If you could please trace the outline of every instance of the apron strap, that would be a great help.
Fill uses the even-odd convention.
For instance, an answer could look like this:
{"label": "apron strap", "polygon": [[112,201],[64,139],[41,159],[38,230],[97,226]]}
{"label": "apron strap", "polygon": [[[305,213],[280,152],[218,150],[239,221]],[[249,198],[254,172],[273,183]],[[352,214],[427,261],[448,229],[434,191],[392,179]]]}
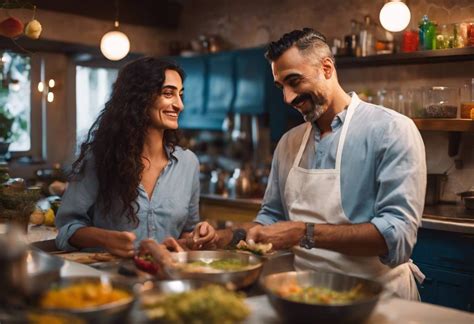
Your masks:
{"label": "apron strap", "polygon": [[296,157],[294,160],[293,167],[298,167],[300,163],[301,158],[307,143],[309,136],[311,132],[312,127],[311,122],[307,122],[307,126],[298,152]]}
{"label": "apron strap", "polygon": [[354,115],[355,108],[358,106],[361,101],[357,95],[357,94],[353,92],[349,95],[351,95],[351,101],[347,109],[347,112],[346,117],[343,124],[341,133],[337,149],[336,158],[336,163],[335,167],[336,171],[341,169],[342,154],[343,148],[349,125],[353,115]]}

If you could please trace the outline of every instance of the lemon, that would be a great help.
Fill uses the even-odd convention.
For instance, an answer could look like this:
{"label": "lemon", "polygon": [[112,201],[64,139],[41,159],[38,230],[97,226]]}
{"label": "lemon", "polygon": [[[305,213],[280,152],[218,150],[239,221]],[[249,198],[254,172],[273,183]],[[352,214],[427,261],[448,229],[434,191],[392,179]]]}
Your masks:
{"label": "lemon", "polygon": [[30,216],[30,222],[33,224],[38,225],[43,224],[45,218],[44,213],[44,212],[39,209],[36,209]]}
{"label": "lemon", "polygon": [[55,216],[54,212],[50,207],[44,214],[44,224],[48,226],[54,226]]}

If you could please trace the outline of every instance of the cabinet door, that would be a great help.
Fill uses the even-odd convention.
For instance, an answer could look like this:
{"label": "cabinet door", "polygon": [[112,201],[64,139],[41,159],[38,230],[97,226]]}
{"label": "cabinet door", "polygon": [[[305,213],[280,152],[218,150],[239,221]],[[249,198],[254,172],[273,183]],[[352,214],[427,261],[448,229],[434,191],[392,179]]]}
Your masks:
{"label": "cabinet door", "polygon": [[184,129],[191,128],[199,128],[200,125],[198,119],[202,117],[204,112],[205,76],[205,62],[203,56],[186,58],[179,57],[175,59],[185,72],[186,76],[184,83],[184,110],[181,112],[179,120],[179,127]]}
{"label": "cabinet door", "polygon": [[266,93],[268,81],[272,78],[271,70],[268,63],[265,59],[263,49],[242,50],[237,53],[235,65],[236,67],[236,97],[233,108],[236,113],[247,114],[262,114],[267,110]]}
{"label": "cabinet door", "polygon": [[207,129],[221,130],[223,122],[231,108],[232,103],[234,99],[234,57],[233,53],[227,52],[229,53],[221,53],[207,56],[207,83],[208,81],[207,99],[205,113],[206,118],[205,123]]}
{"label": "cabinet door", "polygon": [[419,285],[419,290],[422,301],[435,304],[467,311],[474,311],[473,304],[473,299],[474,279],[472,274],[463,273],[436,268],[425,264],[418,264],[419,267],[426,276],[426,278],[422,285]]}
{"label": "cabinet door", "polygon": [[452,269],[456,270],[474,272],[474,235],[470,234],[456,233],[434,230],[420,228],[418,232],[418,241],[414,248],[412,258],[415,262],[419,262]]}

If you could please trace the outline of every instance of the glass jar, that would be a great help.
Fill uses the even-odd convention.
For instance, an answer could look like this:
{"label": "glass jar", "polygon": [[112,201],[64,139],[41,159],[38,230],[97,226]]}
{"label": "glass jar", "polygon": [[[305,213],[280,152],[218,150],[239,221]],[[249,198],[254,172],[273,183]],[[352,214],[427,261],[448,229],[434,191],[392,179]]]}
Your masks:
{"label": "glass jar", "polygon": [[423,118],[458,118],[459,94],[459,88],[449,87],[436,86],[423,90]]}
{"label": "glass jar", "polygon": [[403,34],[402,47],[402,51],[405,52],[413,52],[418,50],[419,36],[418,31],[414,30],[406,30]]}
{"label": "glass jar", "polygon": [[468,82],[461,87],[460,100],[460,118],[467,119],[471,119],[471,115],[474,110],[474,78]]}

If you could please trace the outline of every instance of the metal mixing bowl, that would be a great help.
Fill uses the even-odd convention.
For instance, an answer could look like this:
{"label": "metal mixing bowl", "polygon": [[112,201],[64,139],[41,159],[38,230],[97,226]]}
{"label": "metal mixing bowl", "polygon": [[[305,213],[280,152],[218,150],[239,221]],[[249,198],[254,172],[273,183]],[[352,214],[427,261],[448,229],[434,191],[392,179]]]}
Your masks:
{"label": "metal mixing bowl", "polygon": [[[288,272],[273,274],[265,277],[262,281],[265,290],[271,304],[277,312],[285,321],[299,323],[304,323],[309,321],[313,321],[319,323],[360,323],[367,320],[376,305],[383,288],[380,283],[373,281],[336,273],[308,271],[296,272]],[[275,293],[279,288],[290,283],[296,283],[302,287],[319,287],[328,288],[337,291],[348,291],[362,283],[362,290],[364,297],[348,303],[328,305],[326,304],[311,304],[293,301],[281,297]]]}
{"label": "metal mixing bowl", "polygon": [[60,280],[60,270],[64,263],[63,259],[53,256],[33,248],[27,252],[26,260],[27,266],[27,275],[26,292],[29,297],[34,298],[48,288],[54,282]]}
{"label": "metal mixing bowl", "polygon": [[108,276],[94,277],[81,276],[79,277],[70,277],[62,278],[56,283],[51,286],[51,289],[63,288],[74,284],[83,283],[110,283],[113,288],[120,289],[128,293],[130,297],[100,306],[88,307],[78,309],[44,308],[44,309],[63,312],[76,315],[83,319],[89,323],[104,323],[125,322],[136,300],[136,293],[134,287],[133,287],[122,280],[114,279]]}
{"label": "metal mixing bowl", "polygon": [[190,251],[182,252],[172,253],[173,260],[178,263],[183,264],[198,261],[211,262],[217,260],[232,259],[236,259],[240,260],[247,265],[244,269],[234,271],[204,272],[191,272],[184,269],[173,267],[165,267],[165,271],[169,279],[197,279],[224,285],[230,289],[239,289],[253,284],[258,278],[262,269],[262,262],[260,258],[254,255],[247,254],[231,251]]}

